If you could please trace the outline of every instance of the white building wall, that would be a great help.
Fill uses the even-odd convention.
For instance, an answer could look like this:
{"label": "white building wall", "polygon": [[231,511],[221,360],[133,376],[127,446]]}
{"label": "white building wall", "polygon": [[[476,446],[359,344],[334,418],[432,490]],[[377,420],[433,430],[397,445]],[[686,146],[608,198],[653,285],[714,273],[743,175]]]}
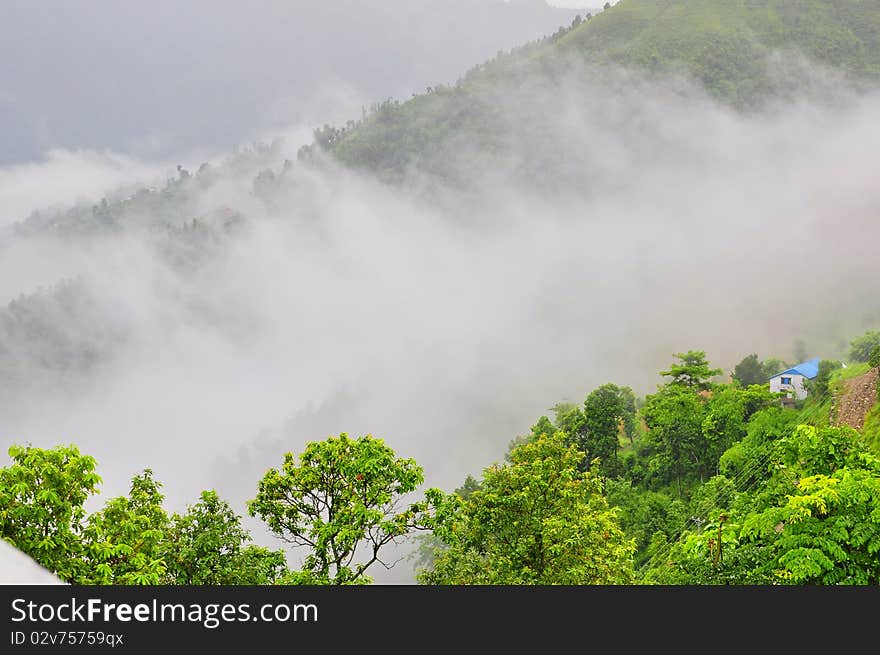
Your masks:
{"label": "white building wall", "polygon": [[[787,374],[776,376],[770,379],[770,392],[784,392],[789,394],[793,394],[795,398],[800,400],[807,397],[807,392],[804,386],[805,377],[798,374]],[[791,378],[791,384],[782,384],[782,377]]]}
{"label": "white building wall", "polygon": [[62,580],[38,564],[27,555],[20,551],[0,537],[0,585],[65,584]]}

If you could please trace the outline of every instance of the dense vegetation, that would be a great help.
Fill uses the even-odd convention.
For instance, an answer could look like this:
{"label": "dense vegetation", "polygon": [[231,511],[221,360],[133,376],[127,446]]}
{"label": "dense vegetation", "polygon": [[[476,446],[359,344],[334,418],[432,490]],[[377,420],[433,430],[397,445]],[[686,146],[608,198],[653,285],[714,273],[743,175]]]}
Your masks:
{"label": "dense vegetation", "polygon": [[[420,532],[418,580],[428,584],[880,584],[880,454],[875,436],[877,403],[863,433],[831,421],[832,402],[847,377],[880,365],[880,348],[873,349],[870,363],[831,370],[825,392],[786,404],[763,383],[744,386],[735,378],[723,383],[700,350],[677,353],[655,393],[637,399],[629,388],[607,383],[587,395],[583,405],[557,404],[553,419],[541,416],[529,432],[513,440],[503,463],[495,463],[451,493],[429,488],[420,500],[414,494],[423,482],[422,468],[413,460],[400,458],[379,438],[339,436],[308,444],[299,456],[287,452],[281,468],[266,471],[247,510],[264,521],[279,539],[305,552],[299,567],[289,567],[284,552],[255,545],[230,505],[208,489],[182,514],[165,512],[160,484],[148,468],[133,478],[129,495],[108,500],[102,510],[87,514],[83,505],[99,486],[95,460],[72,446],[10,448],[11,466],[0,469],[0,534],[67,581],[84,584],[357,584],[370,583],[369,568],[383,562],[387,545]],[[739,370],[755,365],[750,354]]]}
{"label": "dense vegetation", "polygon": [[[610,8],[537,41],[518,47],[474,68],[454,83],[434,86],[404,102],[390,99],[374,105],[361,119],[339,127],[325,125],[316,131],[314,144],[301,150],[301,157],[308,159],[321,149],[348,165],[368,170],[388,180],[401,180],[413,172],[463,185],[475,173],[525,151],[527,160],[514,162],[524,180],[542,180],[542,172],[556,149],[548,140],[547,112],[553,110],[547,99],[600,92],[586,84],[608,74],[602,64],[616,64],[654,76],[684,75],[697,81],[713,97],[746,112],[763,107],[768,99],[798,93],[812,61],[832,68],[856,82],[875,81],[880,77],[880,5],[862,0],[805,0],[795,3],[784,0],[622,0]],[[802,64],[790,56],[779,57],[779,53],[802,55]],[[521,140],[516,149],[511,142],[511,133]]]}
{"label": "dense vegetation", "polygon": [[810,0],[793,3],[786,0],[676,0],[661,2],[649,0],[622,0],[609,11],[597,16],[591,24],[569,34],[559,42],[562,49],[573,49],[585,57],[663,72],[679,69],[694,75],[715,95],[740,106],[747,106],[760,94],[772,91],[777,83],[766,71],[766,56],[774,50],[795,50],[812,60],[832,66],[855,75],[876,76],[880,73],[880,7],[875,3],[858,0]]}

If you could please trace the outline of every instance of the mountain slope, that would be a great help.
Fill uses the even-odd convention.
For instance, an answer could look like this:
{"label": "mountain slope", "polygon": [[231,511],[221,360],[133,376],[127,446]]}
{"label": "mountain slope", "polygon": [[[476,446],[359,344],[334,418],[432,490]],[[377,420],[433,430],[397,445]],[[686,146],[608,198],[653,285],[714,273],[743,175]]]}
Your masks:
{"label": "mountain slope", "polygon": [[877,402],[877,370],[871,369],[866,373],[855,378],[849,379],[844,382],[842,392],[837,400],[836,417],[836,425],[847,425],[859,431],[864,430],[865,422],[870,411]]}
{"label": "mountain slope", "polygon": [[[316,143],[300,151],[304,159],[324,148],[346,165],[369,170],[390,181],[401,180],[412,170],[466,185],[473,172],[491,166],[500,154],[510,152],[510,132],[527,138],[546,129],[548,101],[608,72],[593,65],[611,63],[652,73],[685,73],[700,82],[713,97],[741,109],[758,108],[769,95],[796,91],[809,69],[798,61],[816,61],[858,80],[880,80],[880,2],[856,0],[621,0],[618,4],[588,20],[521,47],[474,68],[453,85],[436,87],[403,103],[390,100],[377,105],[358,122],[350,121],[344,128],[325,127],[316,131]],[[526,166],[526,173],[541,175],[541,166]],[[542,140],[536,138],[520,150],[528,151]]]}
{"label": "mountain slope", "polygon": [[679,67],[693,74],[718,96],[742,104],[749,102],[757,91],[767,90],[763,60],[771,49],[798,50],[811,59],[857,75],[877,75],[880,71],[880,2],[860,0],[683,0],[624,0],[611,10],[596,17],[590,24],[567,35],[558,43],[561,49],[574,49],[586,57],[659,71]]}

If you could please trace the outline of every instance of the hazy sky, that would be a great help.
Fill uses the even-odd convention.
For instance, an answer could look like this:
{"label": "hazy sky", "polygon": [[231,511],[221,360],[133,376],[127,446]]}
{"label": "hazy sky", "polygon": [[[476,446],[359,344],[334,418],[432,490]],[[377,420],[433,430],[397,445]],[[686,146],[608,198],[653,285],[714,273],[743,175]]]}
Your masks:
{"label": "hazy sky", "polygon": [[255,4],[226,0],[159,1],[146,3],[121,3],[114,0],[46,3],[5,0],[0,31],[0,165],[42,159],[51,148],[108,149],[149,158],[175,155],[196,148],[227,149],[261,135],[266,130],[298,122],[314,127],[324,121],[342,121],[358,117],[363,106],[389,97],[406,98],[430,85],[454,82],[464,71],[503,50],[540,37],[570,23],[575,11],[550,7],[537,0],[515,0],[510,6],[499,0],[268,0]]}

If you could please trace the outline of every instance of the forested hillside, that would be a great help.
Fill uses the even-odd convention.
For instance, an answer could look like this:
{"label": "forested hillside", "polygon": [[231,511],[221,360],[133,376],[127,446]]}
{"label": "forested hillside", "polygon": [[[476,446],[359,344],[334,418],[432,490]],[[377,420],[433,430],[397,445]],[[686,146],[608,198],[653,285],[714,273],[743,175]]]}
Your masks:
{"label": "forested hillside", "polygon": [[[818,64],[860,83],[874,84],[880,74],[880,5],[862,0],[811,0],[793,3],[785,0],[663,0],[622,0],[609,9],[548,36],[505,53],[473,69],[453,83],[438,85],[406,101],[388,100],[377,104],[360,120],[338,127],[326,125],[315,132],[315,144],[300,153],[307,158],[315,148],[325,149],[346,164],[367,170],[393,181],[415,172],[461,183],[487,167],[496,168],[524,151],[538,160],[521,163],[524,181],[556,173],[556,167],[544,153],[559,151],[559,138],[549,126],[554,103],[563,104],[570,95],[604,93],[597,79],[606,85],[640,85],[639,79],[615,79],[603,65],[615,64],[644,75],[692,78],[713,97],[743,111],[757,111],[773,99],[801,94]],[[518,138],[511,140],[511,128]]]}
{"label": "forested hillside", "polygon": [[589,24],[566,35],[559,43],[560,50],[572,49],[589,60],[624,64],[660,72],[680,70],[694,75],[715,95],[740,107],[748,107],[759,95],[771,93],[781,83],[768,68],[768,55],[797,52],[814,62],[831,66],[853,75],[875,78],[880,72],[880,8],[877,3],[860,0],[819,0],[792,2],[785,0],[622,0],[610,10],[599,15]]}

